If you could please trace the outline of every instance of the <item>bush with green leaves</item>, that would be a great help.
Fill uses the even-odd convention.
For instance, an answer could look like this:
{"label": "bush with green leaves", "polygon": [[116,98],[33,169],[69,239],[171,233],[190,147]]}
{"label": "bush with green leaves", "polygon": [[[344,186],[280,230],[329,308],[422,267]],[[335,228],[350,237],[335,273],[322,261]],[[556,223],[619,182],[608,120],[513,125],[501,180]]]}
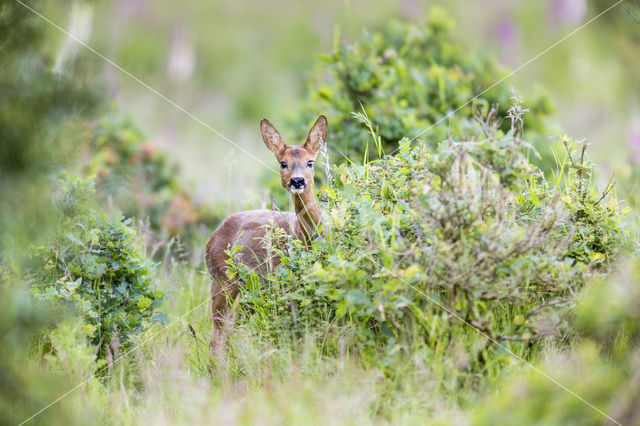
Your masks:
{"label": "bush with green leaves", "polygon": [[98,345],[99,353],[104,356],[115,346],[126,348],[134,334],[142,332],[153,322],[164,322],[164,316],[156,311],[163,301],[163,293],[152,285],[150,271],[154,265],[142,256],[136,246],[134,230],[129,226],[130,220],[124,220],[120,214],[108,215],[95,210],[91,206],[94,189],[92,180],[66,174],[58,180],[54,195],[55,213],[59,215],[60,227],[47,246],[36,249],[34,269],[31,278],[35,297],[58,300],[71,305],[80,311],[85,321],[85,329],[93,345]]}
{"label": "bush with green leaves", "polygon": [[[396,22],[379,32],[365,32],[361,39],[353,43],[339,43],[333,53],[322,57],[301,114],[293,123],[301,140],[319,110],[330,117],[328,138],[334,161],[342,162],[345,155],[353,161],[380,157],[381,152],[389,153],[398,148],[398,141],[405,137],[413,138],[428,128],[428,143],[434,144],[449,137],[460,138],[473,133],[473,104],[469,102],[474,96],[489,88],[508,73],[492,56],[477,49],[469,49],[454,40],[454,22],[442,9],[433,8],[425,26]],[[544,129],[544,119],[552,107],[547,97],[541,96],[525,107],[531,110],[526,136],[535,142],[535,135]],[[512,96],[508,85],[501,84],[482,94],[474,103],[486,107],[497,104],[499,117],[505,116]],[[376,125],[381,144],[378,150],[366,131],[366,126],[351,115],[363,111]],[[505,132],[510,127],[507,121],[500,125]]]}
{"label": "bush with green leaves", "polygon": [[568,151],[566,164],[559,164],[557,181],[551,183],[528,159],[529,148],[516,125],[505,133],[484,115],[476,117],[486,131],[470,139],[443,141],[435,149],[403,139],[398,153],[364,165],[344,164],[331,171],[334,177],[319,195],[329,216],[324,236],[315,239],[308,251],[301,244],[274,231],[267,236],[268,247],[282,258],[282,264],[263,279],[238,262],[232,262],[231,273],[247,276],[241,299],[241,324],[276,341],[294,340],[309,333],[321,340],[327,353],[356,353],[366,362],[387,367],[403,365],[401,361],[416,357],[427,365],[453,357],[465,359],[454,370],[474,373],[465,377],[475,381],[473,374],[498,367],[506,358],[491,355],[501,350],[496,342],[506,343],[523,358],[532,354],[541,339],[568,333],[567,312],[586,276],[606,269],[628,237],[618,220],[621,212],[615,200],[598,191],[587,177],[590,170],[586,155],[576,160],[574,144],[566,137]]}

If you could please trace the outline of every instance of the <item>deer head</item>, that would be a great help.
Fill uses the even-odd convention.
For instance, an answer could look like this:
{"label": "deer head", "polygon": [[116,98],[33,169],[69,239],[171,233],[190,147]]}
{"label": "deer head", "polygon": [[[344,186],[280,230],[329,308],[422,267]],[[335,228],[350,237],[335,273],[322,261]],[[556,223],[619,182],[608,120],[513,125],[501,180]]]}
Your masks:
{"label": "deer head", "polygon": [[327,130],[327,118],[322,114],[316,121],[310,131],[304,144],[299,146],[290,146],[285,143],[280,134],[268,120],[263,119],[260,126],[263,140],[268,149],[273,152],[280,165],[281,182],[283,187],[294,194],[302,194],[313,185],[314,164],[318,153],[322,147],[326,138]]}

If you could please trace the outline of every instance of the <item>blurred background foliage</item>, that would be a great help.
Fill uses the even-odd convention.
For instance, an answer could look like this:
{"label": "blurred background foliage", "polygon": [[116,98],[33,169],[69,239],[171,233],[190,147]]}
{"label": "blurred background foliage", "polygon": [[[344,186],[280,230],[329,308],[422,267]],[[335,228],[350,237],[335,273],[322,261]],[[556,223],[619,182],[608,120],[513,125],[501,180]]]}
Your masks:
{"label": "blurred background foliage", "polygon": [[[430,11],[426,25],[409,25],[396,22],[389,24],[380,32],[366,32],[360,40],[352,44],[340,43],[332,54],[322,57],[316,74],[317,78],[309,97],[303,104],[303,113],[298,125],[301,131],[297,139],[301,140],[317,111],[325,111],[332,119],[327,139],[335,162],[342,162],[345,158],[359,163],[367,151],[368,160],[397,150],[399,140],[405,137],[423,139],[432,146],[448,138],[472,137],[474,121],[472,117],[473,106],[488,108],[495,105],[498,117],[505,117],[513,95],[507,84],[490,89],[493,84],[506,76],[507,71],[501,67],[493,56],[482,50],[469,50],[453,40],[454,21],[443,9],[435,8]],[[544,130],[542,120],[552,108],[547,98],[540,97],[523,106],[532,112],[528,117],[528,139],[536,139],[536,131]],[[352,112],[362,112],[372,121],[381,140],[381,149],[378,153],[365,124],[355,119]],[[468,101],[485,90],[489,90],[474,102]],[[503,130],[509,129],[509,121],[501,122]]]}
{"label": "blurred background foliage", "polygon": [[[63,129],[67,120],[73,117],[79,118],[93,110],[99,102],[99,83],[82,72],[78,76],[56,73],[52,67],[52,54],[44,49],[46,30],[34,17],[32,13],[17,3],[3,3],[0,12],[0,32],[2,39],[0,61],[0,174],[3,188],[0,195],[3,210],[12,212],[0,215],[0,250],[6,247],[22,247],[42,232],[46,232],[47,216],[41,201],[42,190],[51,172],[68,162],[68,154],[74,149],[54,136]],[[26,226],[16,227],[13,221],[22,217]],[[40,223],[43,227],[39,229],[31,225]]]}
{"label": "blurred background foliage", "polygon": [[102,204],[118,208],[126,217],[139,218],[145,222],[149,230],[147,243],[153,249],[152,257],[168,239],[178,239],[177,244],[182,244],[191,249],[200,241],[197,237],[214,228],[221,219],[212,207],[201,200],[195,200],[192,191],[179,179],[180,173],[178,166],[167,153],[147,140],[130,118],[124,117],[112,111],[99,120],[86,124],[77,143],[84,148],[82,172],[86,175],[95,176],[96,190]]}
{"label": "blurred background foliage", "polygon": [[[69,327],[52,340],[59,344],[60,335],[73,342],[65,347],[75,349],[73,354],[56,367],[43,363],[39,356],[28,356],[39,350],[33,344],[42,337],[43,330],[48,330],[60,325],[68,313],[61,311],[55,305],[36,302],[26,291],[22,284],[9,276],[4,265],[0,265],[0,295],[6,305],[0,314],[0,363],[2,367],[0,378],[0,411],[4,424],[19,424],[75,385],[95,370],[96,365],[91,348],[87,346],[80,330],[69,330]],[[83,394],[73,395],[60,403],[52,407],[48,414],[46,424],[78,424],[91,421],[98,411],[94,403],[87,403],[87,397],[91,397],[93,402],[102,399],[97,393],[97,380],[89,383]],[[60,357],[68,354],[61,348]],[[41,420],[37,423],[46,423]]]}
{"label": "blurred background foliage", "polygon": [[[637,402],[639,396],[640,378],[638,371],[640,356],[639,310],[640,296],[638,283],[640,279],[640,265],[637,260],[626,260],[610,278],[599,280],[585,289],[573,321],[581,336],[580,342],[569,349],[561,352],[550,351],[536,367],[556,378],[558,382],[570,389],[622,424],[639,424],[640,412]],[[604,423],[602,415],[535,371],[529,370],[522,377],[514,378],[496,394],[480,404],[475,414],[474,423],[484,425],[497,424],[574,424],[595,425]]]}
{"label": "blurred background foliage", "polygon": [[[559,235],[546,235],[549,253],[530,247],[519,256],[507,251],[499,268],[470,269],[477,276],[519,281],[518,267],[535,272],[537,286],[555,274],[567,278],[553,291],[570,309],[550,318],[567,339],[513,343],[518,351],[552,373],[617,418],[636,423],[637,355],[637,265],[630,261],[615,278],[591,278],[609,271],[620,250],[633,252],[638,224],[640,141],[638,1],[629,0],[484,95],[478,106],[497,104],[494,144],[481,142],[484,129],[468,107],[422,136],[431,152],[411,151],[407,142],[399,156],[371,165],[379,147],[392,152],[403,137],[411,138],[614,2],[595,0],[440,2],[415,0],[314,2],[86,0],[30,1],[26,3],[258,157],[273,162],[258,136],[258,122],[264,115],[276,123],[289,143],[298,143],[314,115],[329,114],[331,165],[342,163],[345,153],[354,163],[339,166],[335,183],[322,179],[321,198],[340,227],[379,226],[375,253],[348,231],[291,261],[270,279],[291,284],[294,294],[245,294],[245,309],[254,313],[231,340],[232,357],[210,358],[206,341],[210,326],[206,277],[202,271],[202,245],[219,220],[236,209],[288,205],[286,194],[258,163],[19,4],[8,0],[0,6],[0,297],[10,306],[0,314],[1,418],[18,423],[97,371],[101,373],[34,421],[41,423],[80,424],[98,419],[123,423],[171,420],[188,424],[223,413],[236,421],[297,419],[322,423],[330,405],[345,423],[366,406],[367,421],[409,422],[427,418],[477,422],[566,423],[576,417],[597,424],[603,419],[539,376],[524,374],[499,348],[491,352],[476,332],[432,311],[430,335],[459,338],[469,346],[452,344],[447,356],[428,358],[443,348],[434,340],[415,353],[413,330],[424,330],[418,299],[379,299],[384,277],[357,254],[375,255],[407,280],[421,278],[426,255],[410,243],[419,237],[424,249],[438,243],[467,258],[505,240],[493,232],[512,219],[524,233],[526,220],[544,224],[556,201],[570,215],[550,228]],[[537,332],[525,312],[536,304],[513,309],[502,306],[503,298],[470,305],[464,294],[483,295],[478,281],[461,293],[456,287],[427,287],[439,297],[447,297],[483,331],[501,331],[522,340]],[[443,184],[469,170],[447,149],[467,141],[476,172],[488,167],[515,196],[513,212],[496,208],[491,201]],[[471,214],[439,215],[448,200],[414,193],[410,163],[421,172],[439,165],[460,167],[423,180],[464,205],[485,206]],[[508,107],[513,104],[511,85],[524,100],[526,154],[511,152],[513,139]],[[161,343],[152,342],[125,360],[118,353],[155,335],[167,317],[180,321]],[[331,284],[328,293],[308,294],[317,287],[297,288],[303,268],[311,268]],[[379,362],[363,372],[359,348],[383,343]],[[324,320],[331,340],[322,341],[304,328]],[[546,138],[566,133],[587,141],[590,155],[584,158],[571,137]],[[415,215],[440,217],[440,222],[416,221]],[[549,299],[533,290],[534,302],[544,305]],[[416,257],[399,263],[397,249]],[[504,383],[497,395],[479,392]],[[495,362],[476,369],[489,352]],[[271,310],[280,322],[261,322]],[[526,143],[530,141],[543,156],[535,157]],[[536,174],[529,160],[546,172],[546,177]],[[379,274],[367,288],[367,272]],[[610,192],[609,177],[614,171],[616,184]],[[474,411],[479,395],[487,396]]]}
{"label": "blurred background foliage", "polygon": [[[322,80],[323,61],[316,58],[333,54],[337,46],[357,42],[365,28],[373,35],[389,27],[390,20],[400,19],[418,24],[418,28],[426,28],[430,7],[439,2],[408,0],[393,2],[367,2],[341,1],[318,4],[307,2],[286,7],[287,19],[282,19],[283,2],[264,4],[249,2],[234,5],[224,2],[149,3],[129,0],[78,2],[49,2],[46,15],[67,29],[83,26],[71,24],[75,20],[87,20],[81,39],[90,40],[93,47],[260,158],[270,161],[270,154],[262,147],[256,125],[264,115],[281,128],[286,139],[294,143],[301,135],[295,126],[288,128],[283,124],[297,122],[309,104],[299,102],[305,94],[315,92],[308,82]],[[511,85],[517,88],[527,105],[535,105],[532,114],[544,114],[552,104],[557,112],[547,124],[551,134],[562,130],[578,139],[587,138],[604,186],[611,170],[617,173],[621,198],[629,198],[633,186],[624,185],[634,173],[640,115],[637,99],[638,76],[633,71],[637,62],[633,41],[640,31],[631,14],[620,6],[536,60],[486,96],[500,100],[504,109]],[[132,114],[142,131],[156,145],[166,149],[183,168],[183,174],[197,186],[196,195],[207,201],[222,200],[226,205],[225,214],[247,204],[257,206],[272,198],[253,184],[264,166],[248,167],[240,177],[232,171],[252,160],[110,65],[103,64],[107,96],[118,99],[122,112]],[[549,0],[541,2],[492,0],[482,6],[456,0],[442,4],[454,23],[450,43],[461,46],[461,57],[482,58],[481,50],[463,48],[474,44],[497,56],[502,66],[493,71],[482,67],[477,77],[481,82],[493,72],[517,68],[605,8],[606,2],[582,0]],[[78,59],[90,57],[53,28],[44,27],[50,52],[70,51],[66,56]],[[637,10],[637,1],[626,1],[628,10]],[[220,168],[211,166],[218,158],[223,158]],[[539,105],[535,101],[547,98],[552,102]],[[392,131],[373,119],[383,132]],[[542,140],[537,148],[546,153]],[[358,127],[354,119],[348,126]]]}

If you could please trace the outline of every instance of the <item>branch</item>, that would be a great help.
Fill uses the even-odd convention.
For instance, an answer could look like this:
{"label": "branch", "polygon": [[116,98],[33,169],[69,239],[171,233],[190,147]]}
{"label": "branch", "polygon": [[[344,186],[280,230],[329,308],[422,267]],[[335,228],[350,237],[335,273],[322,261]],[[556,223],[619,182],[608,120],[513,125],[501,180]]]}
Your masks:
{"label": "branch", "polygon": [[614,179],[614,173],[612,173],[606,188],[603,192],[601,197],[593,204],[593,207],[597,206],[611,191],[616,183]]}

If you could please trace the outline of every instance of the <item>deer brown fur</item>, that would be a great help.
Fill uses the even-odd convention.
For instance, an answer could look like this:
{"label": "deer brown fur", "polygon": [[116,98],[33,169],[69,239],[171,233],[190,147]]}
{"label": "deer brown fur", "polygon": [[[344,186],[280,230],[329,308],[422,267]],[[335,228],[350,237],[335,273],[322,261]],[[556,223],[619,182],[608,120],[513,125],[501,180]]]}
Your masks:
{"label": "deer brown fur", "polygon": [[238,282],[229,279],[226,273],[228,256],[225,251],[233,246],[242,246],[236,254],[241,262],[261,275],[267,272],[269,266],[277,266],[281,260],[276,256],[269,257],[263,239],[266,233],[265,224],[281,229],[308,245],[320,227],[322,220],[322,211],[318,208],[313,188],[314,163],[318,153],[324,143],[327,132],[327,119],[322,115],[315,122],[304,144],[299,146],[288,146],[273,125],[266,119],[262,120],[260,126],[263,140],[268,149],[272,151],[280,165],[281,185],[290,192],[296,212],[283,212],[268,210],[258,210],[238,212],[226,218],[213,233],[206,246],[205,256],[206,264],[212,279],[211,286],[212,308],[214,331],[212,341],[214,346],[217,334],[230,316],[229,302],[235,300],[239,292]]}

